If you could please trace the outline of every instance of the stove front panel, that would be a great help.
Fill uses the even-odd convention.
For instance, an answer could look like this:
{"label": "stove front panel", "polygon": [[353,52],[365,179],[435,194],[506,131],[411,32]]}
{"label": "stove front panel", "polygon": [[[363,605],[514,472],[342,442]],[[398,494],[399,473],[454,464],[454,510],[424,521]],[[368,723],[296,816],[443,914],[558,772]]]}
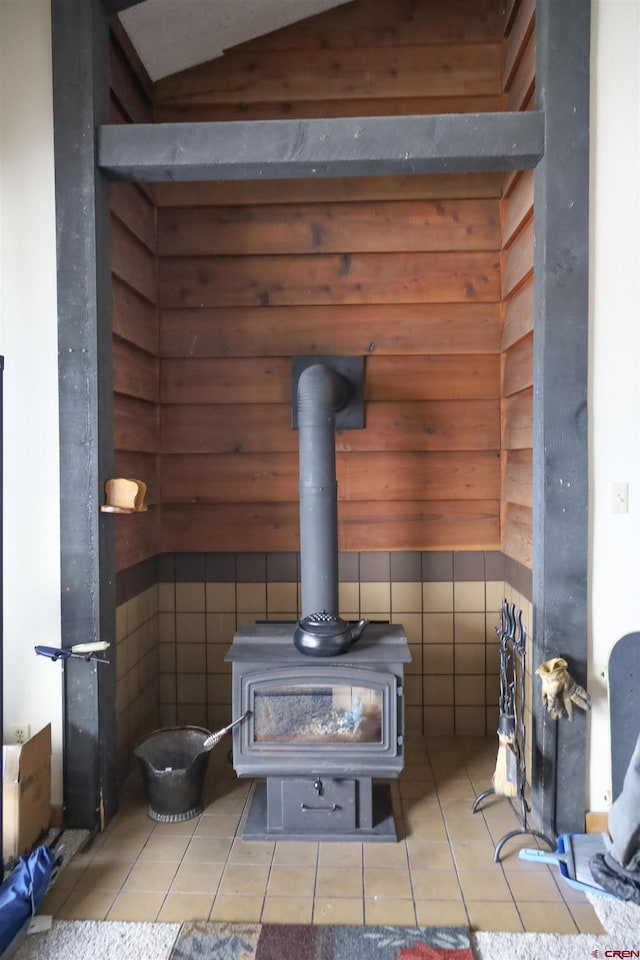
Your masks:
{"label": "stove front panel", "polygon": [[320,772],[373,774],[388,764],[395,765],[402,744],[398,743],[402,689],[396,676],[387,672],[351,668],[315,669],[310,673],[301,667],[278,670],[243,671],[239,679],[240,713],[250,711],[251,715],[239,730],[239,751],[234,750],[234,762],[238,773],[257,775]]}
{"label": "stove front panel", "polygon": [[[319,775],[366,777],[396,777],[404,766],[403,739],[404,729],[403,668],[406,658],[406,645],[389,644],[384,656],[384,643],[376,642],[376,631],[371,631],[368,644],[354,645],[354,650],[339,657],[313,658],[300,654],[292,644],[289,631],[281,637],[258,625],[245,641],[241,635],[228,656],[233,664],[233,717],[250,712],[248,719],[234,730],[234,766],[239,776],[277,777]],[[261,629],[266,631],[259,643]]]}

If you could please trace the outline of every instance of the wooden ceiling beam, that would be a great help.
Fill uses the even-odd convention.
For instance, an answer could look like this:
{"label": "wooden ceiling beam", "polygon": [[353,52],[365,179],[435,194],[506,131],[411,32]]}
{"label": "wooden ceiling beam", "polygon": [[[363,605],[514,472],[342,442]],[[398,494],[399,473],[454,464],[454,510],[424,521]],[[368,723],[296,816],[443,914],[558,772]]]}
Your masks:
{"label": "wooden ceiling beam", "polygon": [[102,0],[103,6],[108,16],[112,16],[134,6],[138,5],[143,0]]}
{"label": "wooden ceiling beam", "polygon": [[431,116],[393,116],[297,120],[105,125],[98,128],[98,167],[112,179],[161,182],[174,181],[284,179],[288,178],[500,171],[533,168],[544,153],[544,117],[540,111],[512,113],[451,114]]}

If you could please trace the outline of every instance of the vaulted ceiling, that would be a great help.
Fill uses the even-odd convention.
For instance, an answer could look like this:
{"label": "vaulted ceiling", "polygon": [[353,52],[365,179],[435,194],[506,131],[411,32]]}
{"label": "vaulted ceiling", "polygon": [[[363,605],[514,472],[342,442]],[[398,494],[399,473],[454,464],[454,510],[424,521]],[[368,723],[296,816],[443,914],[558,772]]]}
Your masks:
{"label": "vaulted ceiling", "polygon": [[347,0],[146,0],[120,12],[119,18],[153,81],[223,55],[225,49],[340,5]]}

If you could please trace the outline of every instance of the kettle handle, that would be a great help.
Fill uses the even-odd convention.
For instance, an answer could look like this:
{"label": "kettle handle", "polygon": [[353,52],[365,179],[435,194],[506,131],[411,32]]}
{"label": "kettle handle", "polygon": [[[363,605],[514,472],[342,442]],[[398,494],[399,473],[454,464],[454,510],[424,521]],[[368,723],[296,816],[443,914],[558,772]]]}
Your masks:
{"label": "kettle handle", "polygon": [[368,619],[362,619],[351,629],[351,642],[354,642],[358,640],[366,627],[370,622]]}

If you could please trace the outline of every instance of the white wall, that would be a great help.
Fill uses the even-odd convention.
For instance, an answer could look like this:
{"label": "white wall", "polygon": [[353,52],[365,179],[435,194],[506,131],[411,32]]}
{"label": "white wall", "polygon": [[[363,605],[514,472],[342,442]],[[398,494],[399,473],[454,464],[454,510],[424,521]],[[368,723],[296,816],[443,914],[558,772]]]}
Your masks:
{"label": "white wall", "polygon": [[52,101],[49,0],[0,0],[0,354],[5,356],[4,401],[4,740],[8,740],[11,722],[29,722],[33,733],[51,721],[54,744],[52,802],[62,803],[61,748],[61,665],[35,655],[34,644],[60,646],[59,440],[57,370],[57,333]]}
{"label": "white wall", "polygon": [[[592,72],[591,220],[592,224],[591,265],[591,558],[591,657],[590,688],[594,702],[591,719],[590,809],[606,811],[611,783],[607,686],[600,674],[606,670],[611,648],[622,635],[640,630],[640,145],[640,0],[595,0],[593,9]],[[609,482],[629,482],[629,513],[609,513]],[[640,714],[637,703],[628,705],[640,719]]]}
{"label": "white wall", "polygon": [[[0,353],[5,354],[5,523],[4,546],[5,598],[5,733],[13,721],[28,721],[34,730],[51,720],[54,730],[54,803],[61,802],[61,667],[32,654],[34,643],[60,645],[59,509],[55,245],[49,0],[0,0]],[[605,793],[610,787],[609,747],[606,684],[598,675],[606,666],[611,647],[622,634],[640,630],[640,221],[639,75],[640,45],[640,0],[593,0],[592,109],[592,200],[591,395],[591,623],[592,667],[589,680],[594,702],[591,718],[590,809],[606,809]],[[608,509],[608,485],[611,480],[630,483],[629,514],[611,515]]]}

